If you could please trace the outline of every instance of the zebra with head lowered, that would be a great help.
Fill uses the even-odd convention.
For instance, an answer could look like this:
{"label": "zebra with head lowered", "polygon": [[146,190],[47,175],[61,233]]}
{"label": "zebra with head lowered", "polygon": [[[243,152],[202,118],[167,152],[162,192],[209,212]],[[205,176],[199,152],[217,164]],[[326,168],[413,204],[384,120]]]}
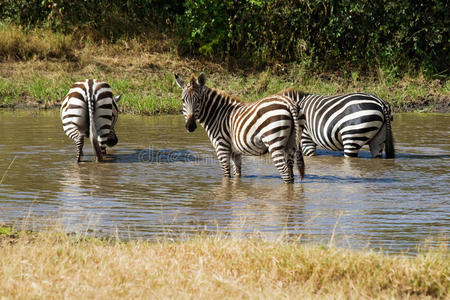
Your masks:
{"label": "zebra with head lowered", "polygon": [[244,103],[224,93],[206,86],[206,76],[202,74],[196,79],[192,74],[189,83],[185,83],[178,75],[174,74],[177,83],[182,89],[183,112],[186,122],[186,128],[190,133],[196,129],[196,119],[204,127],[214,147],[223,172],[224,177],[230,177],[230,159],[234,164],[234,177],[241,177],[241,155],[262,155],[269,152],[282,178],[285,183],[292,183],[294,179],[293,170],[294,158],[297,164],[300,175],[304,178],[304,163],[301,148],[301,136],[304,124],[304,115],[298,109],[293,101],[287,97],[280,95],[265,98],[253,103]]}
{"label": "zebra with head lowered", "polygon": [[372,157],[381,157],[384,148],[386,158],[395,158],[395,152],[391,127],[392,115],[390,105],[375,95],[363,93],[353,93],[335,96],[327,96],[308,94],[293,89],[289,89],[279,94],[286,96],[295,101],[299,108],[303,109],[306,117],[306,123],[302,138],[302,146],[303,154],[307,156],[315,155],[317,145],[329,150],[338,151],[344,151],[344,155],[348,157],[357,157],[362,146],[368,144]]}
{"label": "zebra with head lowered", "polygon": [[83,154],[84,136],[89,137],[96,157],[96,161],[103,161],[103,155],[106,155],[106,146],[112,147],[117,144],[118,139],[115,133],[114,127],[118,117],[118,108],[116,104],[120,99],[120,95],[114,98],[110,86],[105,82],[99,81],[95,79],[87,79],[84,81],[74,83],[63,101],[60,112],[64,131],[66,135],[74,140],[77,146],[77,160],[79,163]]}

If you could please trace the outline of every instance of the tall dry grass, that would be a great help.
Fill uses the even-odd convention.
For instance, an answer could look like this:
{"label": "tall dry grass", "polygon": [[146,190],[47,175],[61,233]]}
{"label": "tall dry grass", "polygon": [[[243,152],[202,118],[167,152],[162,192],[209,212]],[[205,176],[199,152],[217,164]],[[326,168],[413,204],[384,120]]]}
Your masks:
{"label": "tall dry grass", "polygon": [[27,59],[38,58],[38,59],[49,58],[67,59],[72,60],[75,58],[74,49],[76,49],[75,42],[70,35],[66,35],[59,33],[55,33],[48,30],[38,29],[38,28],[26,31],[21,27],[13,24],[0,23],[0,58],[15,59],[23,60]]}
{"label": "tall dry grass", "polygon": [[377,253],[370,251],[355,251],[330,247],[308,246],[286,241],[264,241],[258,238],[240,239],[221,236],[199,236],[176,242],[164,239],[157,242],[135,241],[122,242],[117,240],[103,241],[98,239],[66,234],[56,230],[33,234],[0,235],[0,299],[160,299],[164,298],[191,299],[369,299],[447,299],[450,295],[450,266],[449,253],[446,247],[425,251],[413,257]]}

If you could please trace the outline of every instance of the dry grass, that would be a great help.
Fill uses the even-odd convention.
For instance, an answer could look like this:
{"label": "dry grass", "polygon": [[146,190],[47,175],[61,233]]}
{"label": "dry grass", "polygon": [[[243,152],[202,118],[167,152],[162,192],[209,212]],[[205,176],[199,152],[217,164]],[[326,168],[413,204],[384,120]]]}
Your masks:
{"label": "dry grass", "polygon": [[55,58],[74,59],[73,49],[75,48],[75,43],[70,35],[59,34],[44,30],[39,29],[35,29],[28,31],[23,30],[21,27],[13,25],[7,25],[0,22],[0,58],[16,59],[45,58]]}
{"label": "dry grass", "polygon": [[446,247],[426,251],[413,257],[381,254],[369,251],[356,251],[316,246],[307,246],[285,241],[265,241],[255,238],[246,239],[228,238],[219,235],[214,237],[200,236],[176,242],[165,240],[157,242],[135,241],[123,242],[115,240],[107,241],[65,234],[59,231],[52,230],[33,234],[22,233],[15,236],[0,236],[0,298],[21,299],[93,299],[159,299],[163,298],[218,299],[228,298],[243,299],[391,299],[448,298],[450,294],[450,266],[449,253]]}

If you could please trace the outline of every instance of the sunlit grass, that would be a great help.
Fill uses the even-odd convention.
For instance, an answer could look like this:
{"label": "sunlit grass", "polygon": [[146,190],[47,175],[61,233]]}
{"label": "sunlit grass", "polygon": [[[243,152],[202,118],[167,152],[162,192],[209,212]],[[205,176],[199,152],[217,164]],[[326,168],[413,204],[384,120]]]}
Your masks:
{"label": "sunlit grass", "polygon": [[19,97],[18,92],[18,90],[13,82],[8,80],[0,80],[0,105],[7,106],[11,104],[13,104],[17,102]]}
{"label": "sunlit grass", "polygon": [[429,248],[414,256],[389,255],[368,250],[352,250],[316,245],[304,245],[282,239],[275,241],[266,241],[255,236],[244,239],[220,234],[209,236],[201,234],[176,241],[164,237],[156,242],[138,240],[126,241],[88,238],[82,234],[67,235],[56,227],[36,233],[15,232],[10,229],[0,230],[0,256],[4,258],[0,262],[0,294],[9,298],[75,298],[117,299],[156,298],[235,299],[250,298],[265,299],[292,298],[296,299],[325,298],[341,299],[444,298],[449,297],[450,281],[450,262],[448,247]]}
{"label": "sunlit grass", "polygon": [[0,105],[4,107],[29,106],[49,108],[58,106],[74,81],[90,78],[95,78],[109,81],[115,94],[122,94],[121,111],[126,112],[144,114],[173,113],[181,110],[181,91],[175,83],[172,75],[174,71],[181,74],[186,80],[191,73],[206,72],[208,86],[217,88],[246,101],[253,101],[291,87],[311,93],[329,95],[360,91],[376,94],[392,104],[396,111],[403,111],[407,105],[421,109],[433,109],[439,101],[445,104],[450,101],[450,93],[447,81],[429,81],[420,74],[405,74],[403,78],[396,78],[390,73],[382,69],[372,76],[349,72],[341,74],[327,74],[313,73],[301,64],[279,65],[262,70],[228,70],[222,66],[208,61],[182,58],[177,55],[170,41],[160,37],[149,36],[145,39],[120,40],[113,44],[97,43],[88,40],[76,41],[70,36],[66,36],[41,29],[26,31],[17,26],[0,24]]}

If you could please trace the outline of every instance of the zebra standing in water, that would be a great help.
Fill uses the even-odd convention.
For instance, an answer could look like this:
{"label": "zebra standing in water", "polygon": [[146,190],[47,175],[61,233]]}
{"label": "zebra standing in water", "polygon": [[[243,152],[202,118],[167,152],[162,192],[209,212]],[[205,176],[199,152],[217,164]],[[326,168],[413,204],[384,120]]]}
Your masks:
{"label": "zebra standing in water", "polygon": [[243,103],[219,91],[205,86],[206,78],[203,73],[197,79],[192,75],[187,85],[178,75],[174,74],[176,82],[182,89],[183,113],[186,120],[186,129],[192,133],[196,128],[196,119],[204,127],[214,147],[225,177],[230,177],[230,159],[234,162],[234,177],[241,177],[241,155],[262,155],[269,152],[282,178],[285,183],[293,183],[294,177],[293,173],[294,157],[302,179],[304,176],[304,163],[301,148],[301,136],[304,124],[304,117],[303,112],[299,112],[294,102],[287,97],[280,95],[265,98],[253,103]]}
{"label": "zebra standing in water", "polygon": [[102,161],[103,157],[106,153],[106,146],[112,147],[117,144],[118,140],[114,130],[114,126],[118,117],[118,109],[116,104],[120,99],[120,95],[114,98],[110,86],[105,82],[99,81],[95,79],[86,79],[85,81],[77,82],[71,87],[62,104],[60,113],[65,134],[74,140],[77,146],[77,160],[79,163],[83,154],[84,136],[89,137],[96,157],[96,161]]}
{"label": "zebra standing in water", "polygon": [[363,145],[368,144],[372,157],[381,157],[384,146],[386,158],[394,158],[395,154],[391,125],[392,117],[390,106],[384,101],[375,95],[363,93],[353,93],[344,95],[332,96],[327,96],[308,94],[296,90],[290,89],[279,94],[287,96],[296,102],[299,107],[303,110],[306,116],[306,122],[305,129],[302,136],[302,146],[303,154],[309,156],[315,155],[317,145],[329,150],[338,151],[343,150],[346,157],[357,157],[360,149]]}

